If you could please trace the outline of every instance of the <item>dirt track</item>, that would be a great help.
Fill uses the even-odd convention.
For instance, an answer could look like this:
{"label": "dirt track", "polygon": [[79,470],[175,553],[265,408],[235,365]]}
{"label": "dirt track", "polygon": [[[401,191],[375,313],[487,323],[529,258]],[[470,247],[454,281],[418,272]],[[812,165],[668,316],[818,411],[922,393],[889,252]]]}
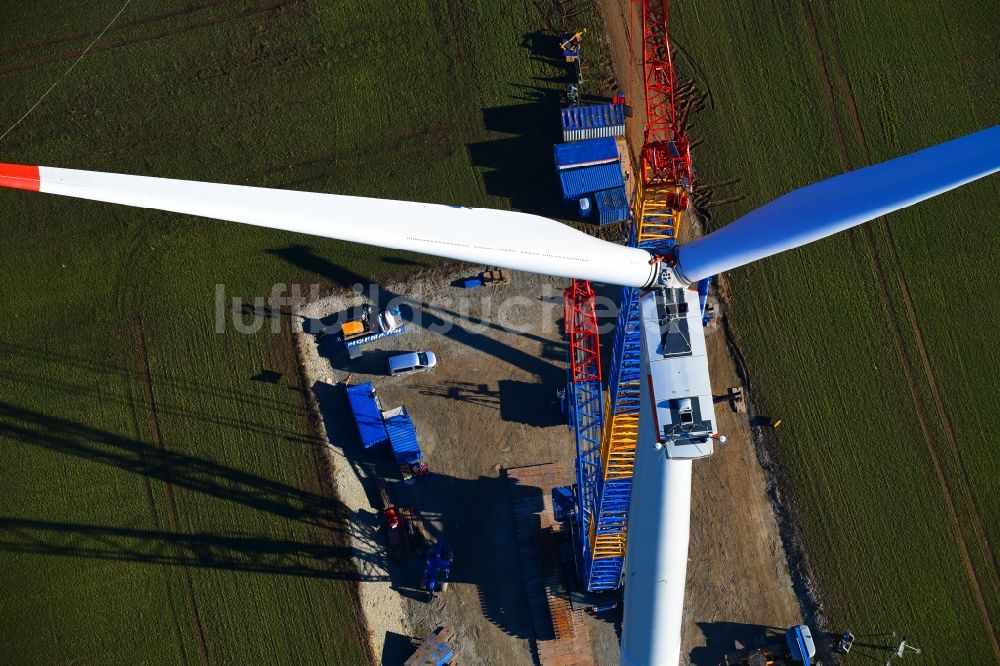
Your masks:
{"label": "dirt track", "polygon": [[[171,584],[169,571],[164,566],[163,571],[164,582],[169,606],[169,614],[171,622],[171,631],[184,662],[188,663],[187,655],[183,651],[184,644],[173,591]],[[159,531],[163,528],[156,508],[156,501],[153,490],[152,479],[147,476],[143,476],[142,482],[148,510],[154,528]],[[142,414],[139,406],[140,400],[134,397],[129,402],[133,434],[137,439],[143,436],[141,421]],[[141,322],[137,317],[133,322],[132,334],[138,341],[139,333],[136,327],[141,326]],[[127,390],[130,385],[129,372],[123,372],[122,381]],[[141,366],[149,367],[144,355],[138,361]],[[145,447],[140,447],[140,453],[145,456]],[[149,410],[147,403],[146,408],[147,414]]]}
{"label": "dirt track", "polygon": [[[147,343],[141,317],[137,314],[132,321],[138,358],[138,374],[141,379],[150,437],[157,451],[159,462],[167,473],[162,483],[164,498],[167,505],[167,516],[170,529],[175,533],[179,532],[180,520],[169,477],[168,461],[163,457],[163,441],[153,388],[153,382],[149,364]],[[185,604],[201,664],[209,664],[210,660],[194,589],[190,568],[183,566]],[[147,478],[147,497],[150,501],[150,509],[157,524],[156,509]],[[168,581],[168,595],[173,605],[172,592]],[[177,629],[177,617],[172,616],[173,624]]]}

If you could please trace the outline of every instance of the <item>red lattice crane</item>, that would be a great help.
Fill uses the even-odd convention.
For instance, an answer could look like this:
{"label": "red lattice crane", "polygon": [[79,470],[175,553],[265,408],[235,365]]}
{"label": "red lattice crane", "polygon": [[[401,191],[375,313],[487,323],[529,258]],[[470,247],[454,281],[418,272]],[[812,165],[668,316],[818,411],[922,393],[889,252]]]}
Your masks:
{"label": "red lattice crane", "polygon": [[601,370],[598,327],[594,304],[594,291],[590,282],[582,280],[573,280],[570,287],[564,293],[564,319],[569,348],[570,379],[573,383],[590,382],[601,382]]}
{"label": "red lattice crane", "polygon": [[[646,125],[641,155],[644,185],[677,184],[689,188],[691,180],[691,166],[690,147],[677,104],[676,83],[672,59],[672,51],[668,33],[668,0],[634,0],[641,10],[643,75],[646,110]],[[678,202],[678,208],[686,208],[686,201]]]}

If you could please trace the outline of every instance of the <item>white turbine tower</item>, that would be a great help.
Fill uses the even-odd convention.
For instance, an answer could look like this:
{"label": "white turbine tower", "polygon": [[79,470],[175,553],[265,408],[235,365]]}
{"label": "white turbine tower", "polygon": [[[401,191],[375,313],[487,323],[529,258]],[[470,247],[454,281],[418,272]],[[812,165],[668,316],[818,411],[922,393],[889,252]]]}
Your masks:
{"label": "white turbine tower", "polygon": [[825,180],[785,195],[721,229],[675,249],[669,257],[654,257],[645,250],[606,243],[547,218],[515,212],[446,206],[54,168],[0,164],[0,186],[214,218],[549,275],[650,289],[641,299],[643,326],[643,393],[630,518],[625,579],[625,617],[622,635],[622,664],[677,664],[680,657],[682,618],[689,534],[692,460],[710,454],[714,423],[703,334],[697,313],[697,298],[685,287],[707,277],[806,244],[1000,171],[1000,125],[911,154]]}

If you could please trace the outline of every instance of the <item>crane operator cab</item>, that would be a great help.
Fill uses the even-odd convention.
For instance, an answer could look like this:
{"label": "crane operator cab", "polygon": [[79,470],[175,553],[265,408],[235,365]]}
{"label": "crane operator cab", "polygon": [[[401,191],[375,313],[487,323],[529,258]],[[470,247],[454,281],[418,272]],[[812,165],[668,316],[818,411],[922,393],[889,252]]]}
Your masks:
{"label": "crane operator cab", "polygon": [[704,335],[697,292],[689,289],[664,288],[655,290],[654,297],[641,299],[644,355],[648,361],[647,387],[654,405],[653,414],[657,448],[665,449],[667,457],[691,459],[712,455],[714,448],[715,418]]}

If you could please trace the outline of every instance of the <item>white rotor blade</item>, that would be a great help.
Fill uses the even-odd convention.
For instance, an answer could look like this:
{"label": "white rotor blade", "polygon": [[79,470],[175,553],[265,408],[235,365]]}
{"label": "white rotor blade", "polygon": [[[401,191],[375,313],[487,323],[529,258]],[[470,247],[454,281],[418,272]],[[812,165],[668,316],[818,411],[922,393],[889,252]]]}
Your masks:
{"label": "white rotor blade", "polygon": [[648,252],[600,240],[553,220],[525,213],[356,197],[55,168],[0,164],[0,186],[200,216],[427,254],[452,259],[543,274],[638,287],[651,283],[656,272]]}
{"label": "white rotor blade", "polygon": [[[644,432],[654,433],[652,426],[640,431],[634,466],[633,490],[630,504],[624,582],[624,611],[621,639],[621,666],[677,665],[680,661],[691,514],[692,460],[668,458],[653,447],[653,437],[644,437]],[[641,422],[648,412],[643,410],[640,417]]]}
{"label": "white rotor blade", "polygon": [[919,202],[1000,170],[1000,125],[984,130],[901,157],[834,177],[802,188],[785,195],[704,237],[678,248],[676,272],[686,281],[692,283],[780,252],[798,247]]}

